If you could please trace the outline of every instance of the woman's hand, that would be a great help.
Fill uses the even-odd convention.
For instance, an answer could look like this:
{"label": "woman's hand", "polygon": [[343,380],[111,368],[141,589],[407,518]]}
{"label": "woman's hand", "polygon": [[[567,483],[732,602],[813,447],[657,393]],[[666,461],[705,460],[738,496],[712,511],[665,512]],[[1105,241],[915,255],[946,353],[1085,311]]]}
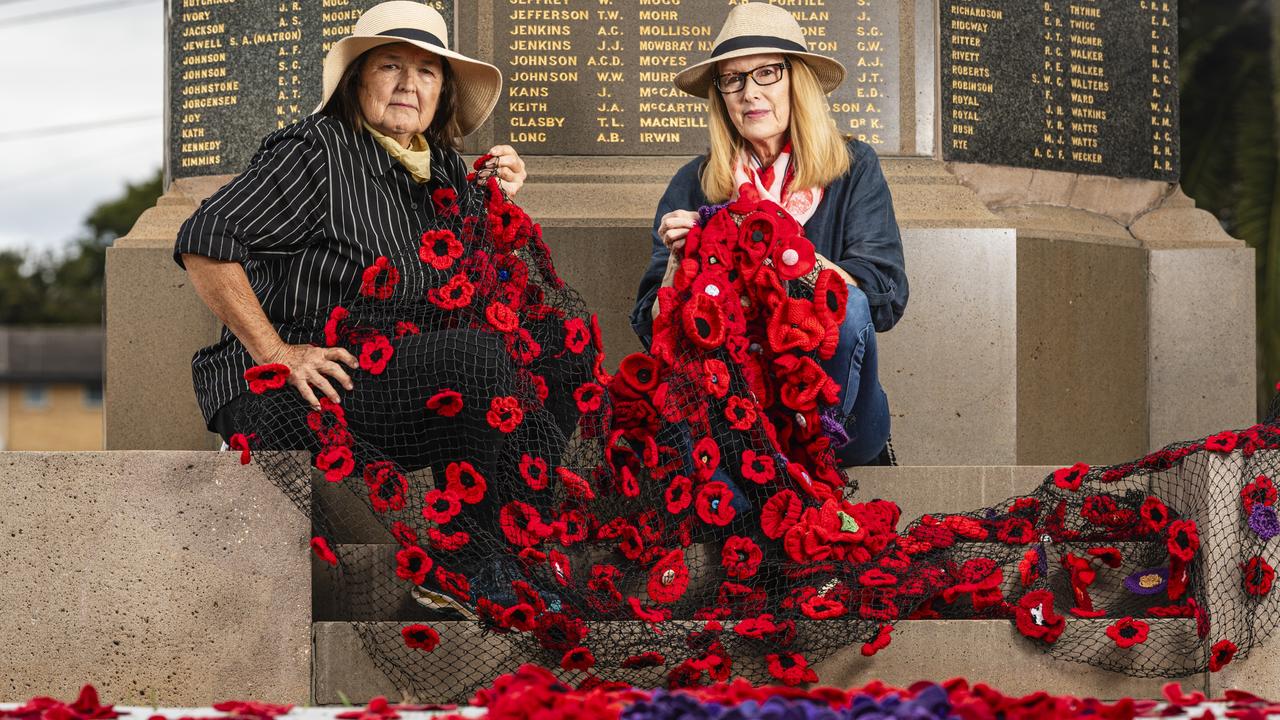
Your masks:
{"label": "woman's hand", "polygon": [[699,220],[699,216],[696,212],[684,210],[674,210],[661,217],[657,233],[659,238],[671,253],[673,259],[682,252],[687,235]]}
{"label": "woman's hand", "polygon": [[489,149],[488,154],[492,156],[487,162],[485,167],[490,169],[498,177],[500,185],[508,196],[515,196],[522,187],[527,177],[524,161],[518,154],[514,148],[508,145],[499,145]]}
{"label": "woman's hand", "polygon": [[315,389],[335,403],[340,403],[340,397],[330,381],[335,381],[348,391],[353,390],[353,384],[342,364],[356,370],[359,366],[357,359],[347,350],[340,348],[324,348],[308,345],[290,345],[284,344],[267,359],[267,363],[279,363],[289,367],[288,383],[293,386],[310,407],[319,408]]}

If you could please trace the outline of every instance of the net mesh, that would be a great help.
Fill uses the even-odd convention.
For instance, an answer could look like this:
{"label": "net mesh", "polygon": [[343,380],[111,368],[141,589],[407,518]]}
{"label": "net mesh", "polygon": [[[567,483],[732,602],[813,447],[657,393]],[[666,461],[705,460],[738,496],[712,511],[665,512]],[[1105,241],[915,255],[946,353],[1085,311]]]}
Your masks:
{"label": "net mesh", "polygon": [[926,516],[900,529],[898,507],[883,500],[859,501],[831,451],[853,425],[837,411],[837,384],[820,366],[835,350],[848,292],[836,272],[819,268],[798,224],[768,201],[706,208],[658,305],[651,351],[623,357],[615,377],[606,373],[598,325],[577,294],[558,277],[538,226],[488,182],[458,197],[438,198],[438,219],[411,255],[382,258],[366,271],[359,299],[281,328],[284,337],[347,349],[361,360],[354,390],[314,411],[287,385],[281,367],[258,367],[245,376],[251,389],[234,402],[235,447],[247,448],[268,477],[314,519],[313,550],[325,573],[316,618],[349,620],[372,659],[407,695],[457,701],[526,661],[557,669],[569,680],[678,687],[734,677],[793,684],[814,681],[817,662],[850,645],[870,655],[887,645],[895,621],[919,618],[1009,618],[1026,638],[1053,655],[1139,676],[1180,676],[1216,667],[1257,645],[1276,622],[1276,469],[1280,432],[1275,407],[1262,425],[1169,447],[1126,465],[1059,469],[1036,491],[975,512]]}

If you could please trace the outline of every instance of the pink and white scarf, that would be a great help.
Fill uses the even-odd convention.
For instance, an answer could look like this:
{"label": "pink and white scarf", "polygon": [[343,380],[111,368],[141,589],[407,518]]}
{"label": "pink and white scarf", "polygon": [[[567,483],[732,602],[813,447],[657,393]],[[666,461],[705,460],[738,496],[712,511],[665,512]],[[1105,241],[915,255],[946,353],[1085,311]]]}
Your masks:
{"label": "pink and white scarf", "polygon": [[770,200],[785,209],[801,226],[811,218],[823,196],[823,191],[820,187],[797,189],[790,187],[794,172],[790,165],[792,149],[789,141],[771,166],[763,167],[755,154],[744,148],[734,168],[735,182],[738,187],[736,199],[744,197],[750,200]]}

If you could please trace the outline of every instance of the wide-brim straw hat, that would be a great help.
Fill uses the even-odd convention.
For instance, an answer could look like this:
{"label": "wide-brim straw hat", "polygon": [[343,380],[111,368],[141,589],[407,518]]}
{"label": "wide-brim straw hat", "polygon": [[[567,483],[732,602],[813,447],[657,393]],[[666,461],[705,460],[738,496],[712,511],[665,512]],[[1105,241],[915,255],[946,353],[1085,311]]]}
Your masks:
{"label": "wide-brim straw hat", "polygon": [[714,42],[710,57],[682,70],[674,78],[675,85],[687,94],[708,98],[718,62],[743,56],[781,53],[802,58],[815,73],[824,91],[828,93],[840,85],[846,74],[844,66],[834,59],[810,52],[801,28],[790,12],[783,7],[757,2],[750,2],[736,6],[731,10]]}
{"label": "wide-brim straw hat", "polygon": [[323,91],[317,113],[329,102],[347,68],[364,52],[381,45],[401,42],[408,43],[439,56],[450,64],[457,101],[457,121],[463,135],[471,133],[487,119],[499,99],[502,89],[502,75],[497,67],[468,57],[449,49],[447,25],[438,11],[422,3],[409,0],[391,0],[372,7],[360,16],[351,34],[331,46],[323,65]]}

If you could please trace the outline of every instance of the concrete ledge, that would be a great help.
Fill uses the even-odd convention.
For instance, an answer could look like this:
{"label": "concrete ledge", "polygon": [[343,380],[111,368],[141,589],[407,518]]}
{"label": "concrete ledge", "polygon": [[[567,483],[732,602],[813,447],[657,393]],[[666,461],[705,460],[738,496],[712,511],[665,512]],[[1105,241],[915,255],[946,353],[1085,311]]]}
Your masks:
{"label": "concrete ledge", "polygon": [[0,635],[6,642],[0,657],[0,697],[18,698],[41,694],[73,698],[83,682],[94,682],[104,697],[125,704],[206,704],[212,699],[251,697],[274,702],[305,702],[308,698],[310,600],[307,582],[309,523],[253,466],[241,467],[232,453],[146,452],[0,453],[0,508],[0,567],[4,567],[4,583],[0,585]]}

